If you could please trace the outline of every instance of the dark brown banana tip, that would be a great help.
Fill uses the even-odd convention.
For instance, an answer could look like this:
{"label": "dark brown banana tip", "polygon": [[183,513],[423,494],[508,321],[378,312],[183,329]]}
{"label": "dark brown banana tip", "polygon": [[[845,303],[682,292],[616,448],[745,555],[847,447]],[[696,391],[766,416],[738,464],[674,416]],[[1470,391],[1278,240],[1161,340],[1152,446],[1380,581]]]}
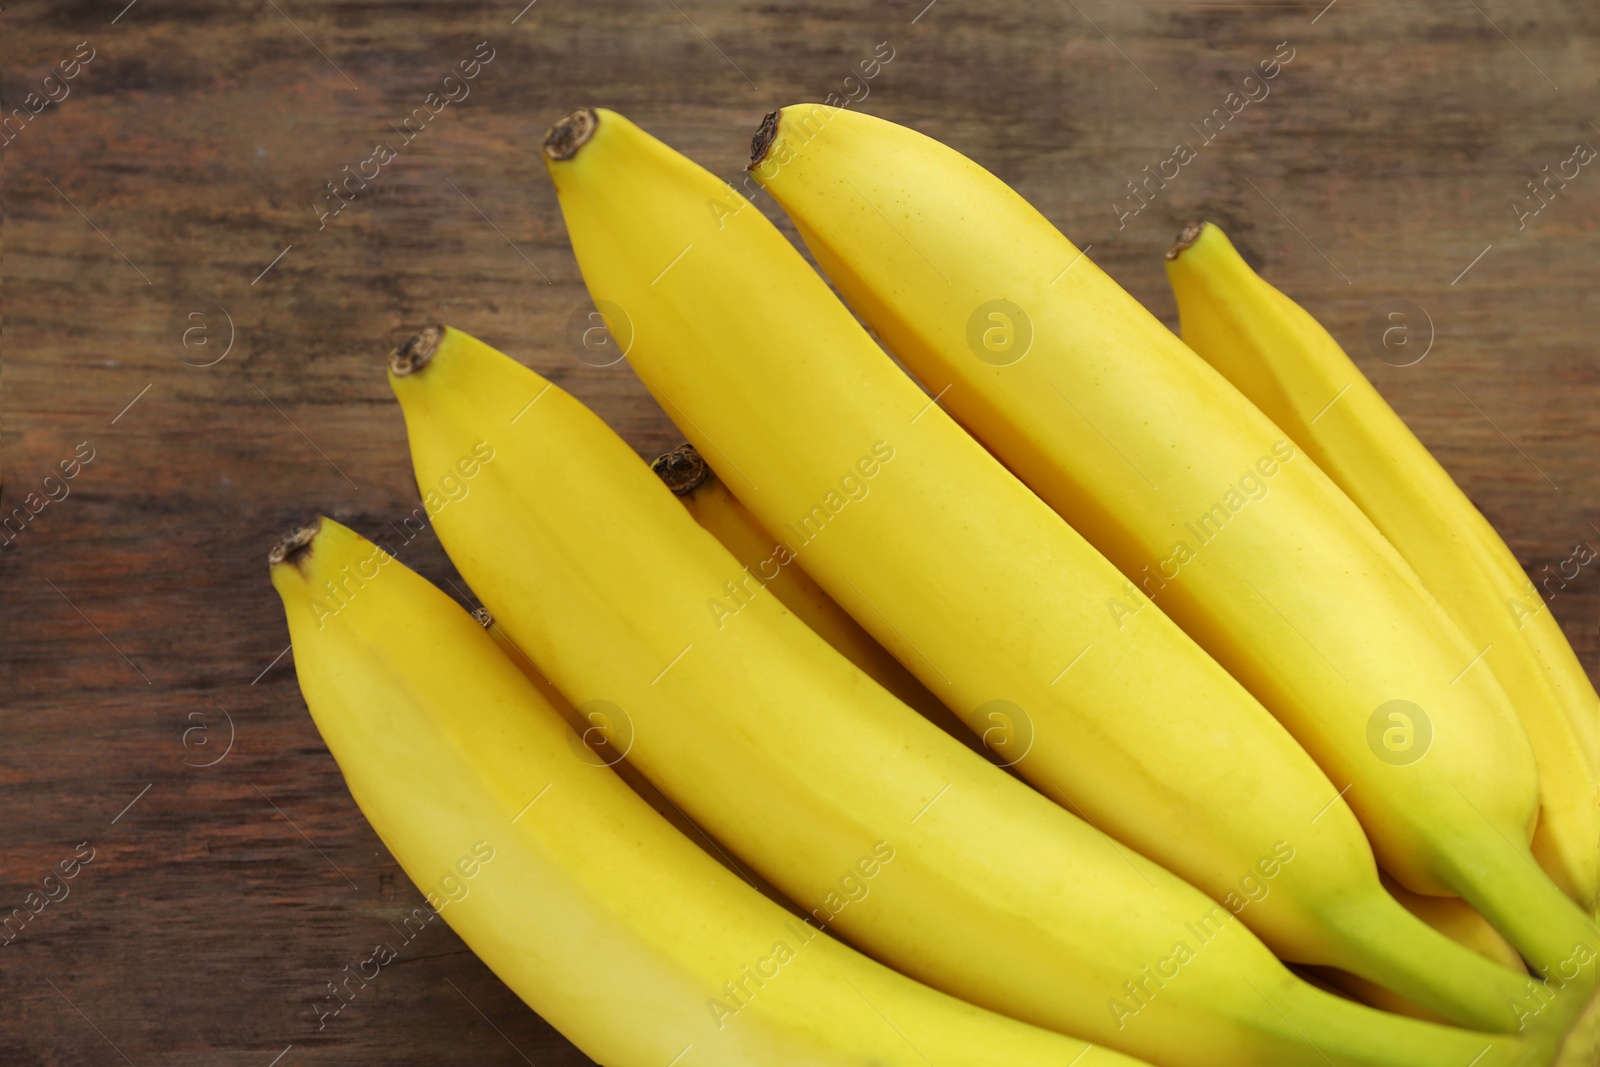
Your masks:
{"label": "dark brown banana tip", "polygon": [[690,495],[711,476],[710,469],[692,444],[685,443],[677,448],[656,458],[651,464],[652,469],[675,495],[682,497]]}
{"label": "dark brown banana tip", "polygon": [[312,543],[320,530],[321,520],[320,516],[308,524],[297,529],[280,540],[270,549],[268,558],[270,567],[287,562],[298,566],[301,560],[310,553]]}
{"label": "dark brown banana tip", "polygon": [[1174,243],[1165,254],[1165,259],[1174,260],[1185,250],[1190,247],[1198,240],[1208,223],[1204,219],[1187,222],[1178,235]]}
{"label": "dark brown banana tip", "polygon": [[593,135],[598,125],[598,114],[593,108],[583,107],[572,112],[549,129],[543,141],[543,152],[551,160],[560,161],[572,158]]}
{"label": "dark brown banana tip", "polygon": [[486,608],[478,607],[471,612],[472,616],[483,628],[487,629],[492,626],[494,620]]}
{"label": "dark brown banana tip", "polygon": [[777,135],[781,113],[781,108],[766,114],[751,141],[751,159],[746,169],[753,169],[763,161]]}
{"label": "dark brown banana tip", "polygon": [[419,371],[429,362],[444,334],[445,326],[435,323],[427,326],[391,352],[389,360],[390,371],[397,377],[403,377]]}

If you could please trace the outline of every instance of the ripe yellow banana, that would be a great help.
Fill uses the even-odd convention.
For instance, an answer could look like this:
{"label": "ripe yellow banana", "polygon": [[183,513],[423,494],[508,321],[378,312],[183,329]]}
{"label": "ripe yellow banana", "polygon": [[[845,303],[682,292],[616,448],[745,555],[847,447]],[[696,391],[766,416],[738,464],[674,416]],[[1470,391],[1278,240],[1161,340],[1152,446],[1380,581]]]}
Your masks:
{"label": "ripe yellow banana", "polygon": [[[789,214],[820,265],[877,335],[1012,469],[1272,710],[1323,768],[1360,819],[1384,868],[1415,892],[1463,895],[1553,981],[1577,986],[1560,1000],[1574,1016],[1592,986],[1600,940],[1588,919],[1539,872],[1527,847],[1537,809],[1537,780],[1527,739],[1494,676],[1472,668],[1476,653],[1392,547],[1351,501],[1263,415],[1001,181],[953,150],[909,129],[853,112],[806,104],[769,117],[757,139],[753,171]],[[1122,614],[1143,606],[1134,600],[1112,609]],[[718,428],[701,423],[724,449]]]}
{"label": "ripe yellow banana", "polygon": [[[744,574],[708,600],[708,609],[718,617],[733,617],[763,587],[826,641],[881,686],[971,748],[988,753],[976,735],[812,580],[783,545],[769,534],[711,470],[692,445],[686,444],[653,460],[652,468],[684,503],[692,516],[743,564]],[[989,730],[1015,729],[1014,724],[997,714]]]}
{"label": "ripe yellow banana", "polygon": [[[633,741],[627,758],[691,816],[822,923],[906,973],[969,1001],[1168,1065],[1325,1063],[1310,1042],[1339,1049],[1349,1064],[1456,1064],[1490,1048],[1493,1059],[1535,1055],[1516,1039],[1429,1026],[1354,1007],[1304,985],[1222,909],[1157,865],[1116,847],[1087,825],[978,757],[880,688],[771,597],[753,597],[733,619],[708,612],[705,599],[742,570],[738,561],[692,519],[631,448],[567,393],[460,331],[431,327],[395,353],[390,380],[403,409],[419,486],[454,483],[475,466],[470,490],[435,515],[435,529],[459,569],[516,643],[581,711],[604,705]],[[494,459],[462,468],[461,457],[486,453]]]}
{"label": "ripe yellow banana", "polygon": [[732,855],[694,822],[627,759],[623,751],[609,739],[615,725],[602,709],[592,709],[586,714],[580,713],[538,669],[531,659],[521,651],[484,608],[473,611],[473,616],[546,701],[576,733],[587,751],[573,750],[584,760],[609,768],[648,805],[709,856],[743,879],[775,903],[803,919],[804,913],[755,871]]}
{"label": "ripe yellow banana", "polygon": [[1287,958],[1332,964],[1383,982],[1452,1018],[1488,1028],[1517,1025],[1507,1003],[1526,994],[1523,984],[1416,921],[1381,890],[1369,845],[1338,791],[1279,724],[1103,558],[900,373],[777,230],[728,187],[611,111],[579,112],[551,134],[545,153],[590,294],[624,309],[634,324],[633,368],[724,481],[827,591],[978,732],[997,707],[1025,727],[999,739],[1001,754],[1035,785],[1097,827],[1195,883]]}
{"label": "ripe yellow banana", "polygon": [[1186,228],[1167,257],[1167,272],[1177,299],[1183,339],[1261,409],[1343,489],[1396,548],[1483,655],[1483,663],[1504,686],[1531,742],[1540,781],[1540,816],[1531,846],[1546,870],[1580,904],[1593,911],[1600,868],[1600,779],[1596,772],[1596,734],[1600,700],[1547,605],[1505,543],[1325,329],[1309,313],[1252,271],[1217,225],[1198,222]]}
{"label": "ripe yellow banana", "polygon": [[[397,860],[453,929],[508,986],[588,1055],[614,1067],[793,1065],[845,1067],[926,1067],[925,1050],[936,1050],[942,1062],[982,1067],[998,1062],[1054,1067],[1073,1062],[1133,1067],[1138,1061],[983,1011],[908,980],[784,913],[694,847],[603,766],[575,756],[580,740],[465,612],[429,583],[347,528],[325,519],[274,549],[271,576],[286,609],[300,685],[310,711],[360,808]],[[738,1004],[735,1014],[719,1017],[715,1004]]]}

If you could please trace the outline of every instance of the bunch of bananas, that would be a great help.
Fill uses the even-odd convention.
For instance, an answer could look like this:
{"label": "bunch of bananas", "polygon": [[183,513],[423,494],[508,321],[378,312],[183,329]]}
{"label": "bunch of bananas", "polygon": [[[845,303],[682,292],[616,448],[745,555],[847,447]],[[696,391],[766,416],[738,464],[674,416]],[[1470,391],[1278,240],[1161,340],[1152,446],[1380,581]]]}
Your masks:
{"label": "bunch of bananas", "polygon": [[[848,111],[806,104],[767,116],[750,164],[854,314],[760,211],[715,177],[612,111],[580,109],[550,130],[542,149],[590,296],[628,326],[630,364],[691,443],[649,465],[576,398],[453,327],[431,326],[391,353],[389,373],[437,536],[485,607],[477,621],[380,547],[326,518],[290,536],[270,554],[306,701],[360,808],[435,909],[513,990],[596,1061],[617,1067],[755,1064],[1490,1067],[1549,1064],[1578,1047],[1596,984],[1599,700],[1556,623],[1501,540],[1314,319],[1250,270],[1215,225],[1189,226],[1167,258],[1184,334],[1178,340],[1011,189],[959,153],[906,128]],[[860,321],[927,387],[896,367]]]}

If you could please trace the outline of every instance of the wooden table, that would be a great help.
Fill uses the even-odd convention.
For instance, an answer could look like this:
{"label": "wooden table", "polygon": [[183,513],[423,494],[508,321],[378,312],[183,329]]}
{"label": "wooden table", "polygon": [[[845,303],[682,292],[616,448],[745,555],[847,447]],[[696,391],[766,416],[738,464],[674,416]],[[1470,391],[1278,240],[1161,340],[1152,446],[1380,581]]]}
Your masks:
{"label": "wooden table", "polygon": [[[1200,213],[1221,221],[1265,275],[1319,314],[1501,530],[1534,576],[1600,536],[1600,370],[1594,358],[1600,174],[1588,167],[1518,229],[1529,182],[1599,137],[1600,22],[1589,9],[1547,2],[1162,4],[845,0],[419,3],[19,1],[4,12],[6,130],[3,510],[15,508],[65,459],[94,456],[0,553],[4,730],[0,910],[19,906],[82,841],[94,858],[0,953],[0,1063],[68,1065],[567,1064],[587,1062],[500,984],[441,923],[404,942],[395,927],[422,899],[361,819],[302,705],[264,558],[272,539],[314,508],[374,534],[417,506],[400,417],[381,372],[388,347],[430,318],[441,317],[526,361],[592,406],[648,457],[679,438],[625,365],[597,369],[576,356],[586,298],[537,149],[544,128],[577,104],[612,105],[724,176],[738,176],[760,115],[795,100],[868,92],[858,106],[942,137],[1012,183],[1151,308],[1175,321],[1159,258],[1183,220]],[[1425,311],[1433,346],[1420,364],[1391,367],[1365,341],[1368,319],[1407,299]],[[1293,50],[1267,96],[1202,144],[1194,129],[1260,61]],[[1551,604],[1586,664],[1597,664],[1597,577],[1584,571]],[[469,89],[403,142],[396,127],[473,54],[489,55]],[[400,956],[336,1016],[321,1019],[329,988],[382,942]],[[1113,206],[1182,140],[1198,155],[1135,216]],[[399,153],[336,217],[322,196],[381,143]],[[409,546],[407,562],[439,582],[453,574],[431,532]],[[883,42],[894,57],[864,84],[857,69]]]}

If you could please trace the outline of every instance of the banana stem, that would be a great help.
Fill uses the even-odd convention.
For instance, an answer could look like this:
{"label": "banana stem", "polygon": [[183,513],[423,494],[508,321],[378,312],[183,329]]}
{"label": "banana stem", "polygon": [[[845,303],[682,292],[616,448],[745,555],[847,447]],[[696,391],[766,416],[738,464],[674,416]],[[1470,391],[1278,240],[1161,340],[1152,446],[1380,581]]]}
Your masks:
{"label": "banana stem", "polygon": [[1460,1025],[1487,1031],[1513,1033],[1523,1028],[1524,1016],[1515,1005],[1537,1001],[1537,986],[1525,972],[1517,973],[1470,950],[1413,916],[1388,893],[1382,891],[1350,903],[1324,918],[1336,949],[1335,965],[1407,998],[1436,1015]]}
{"label": "banana stem", "polygon": [[1546,1042],[1529,1042],[1518,1036],[1492,1033],[1474,1033],[1437,1024],[1426,1023],[1365,1007],[1360,1025],[1351,1026],[1350,1001],[1307,983],[1299,983],[1294,990],[1275,990],[1268,1002],[1291,1027],[1296,1043],[1303,1043],[1313,1055],[1308,1061],[1345,1067],[1377,1067],[1388,1064],[1404,1063],[1416,1067],[1470,1064],[1474,1067],[1530,1067],[1549,1064],[1550,1054]]}
{"label": "banana stem", "polygon": [[543,142],[542,150],[549,159],[559,161],[571,159],[594,134],[599,122],[598,113],[592,108],[585,107],[574,111],[550,128]]}
{"label": "banana stem", "polygon": [[1566,1031],[1581,1013],[1596,989],[1596,960],[1600,955],[1600,929],[1538,866],[1530,851],[1503,841],[1498,845],[1479,836],[1473,840],[1456,840],[1454,848],[1434,865],[1450,887],[1489,920],[1528,961],[1537,977],[1528,996],[1514,1005],[1526,1027]]}

